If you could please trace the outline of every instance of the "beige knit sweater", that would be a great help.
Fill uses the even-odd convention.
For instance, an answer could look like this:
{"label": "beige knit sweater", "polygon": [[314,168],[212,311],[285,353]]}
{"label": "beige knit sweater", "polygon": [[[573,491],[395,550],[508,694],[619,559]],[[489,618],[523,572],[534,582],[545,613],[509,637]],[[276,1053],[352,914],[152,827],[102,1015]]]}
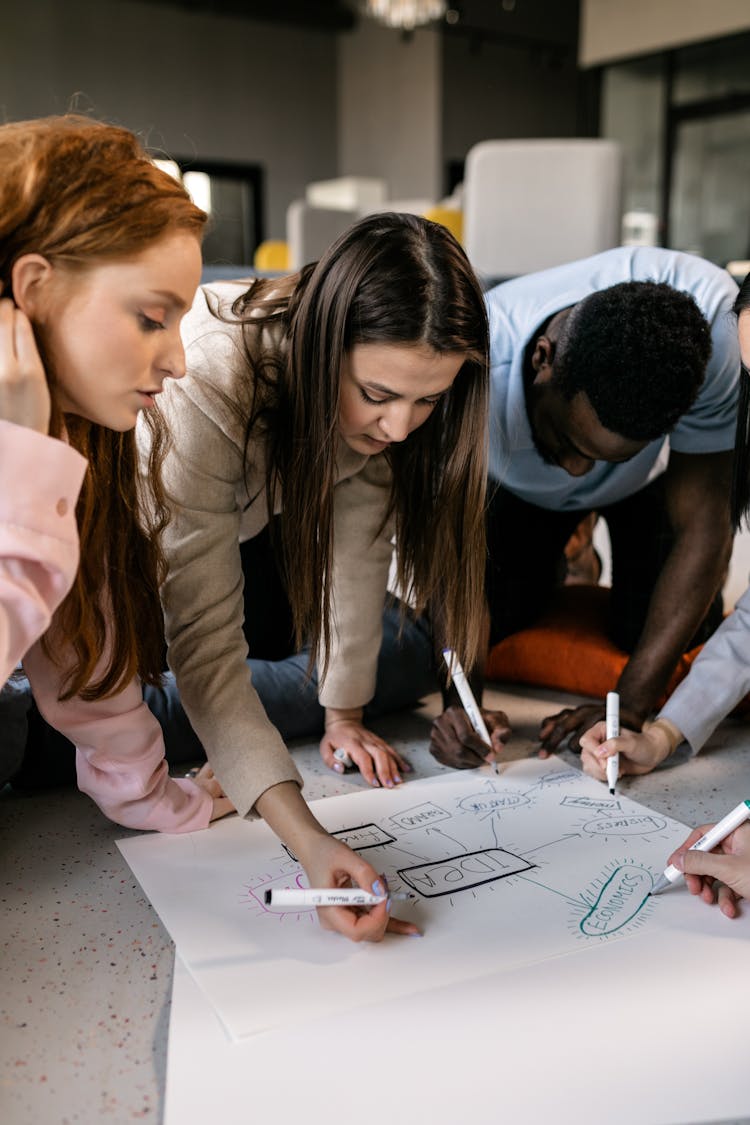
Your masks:
{"label": "beige knit sweater", "polygon": [[[211,766],[240,814],[246,815],[266,788],[287,780],[303,783],[279,733],[267,717],[251,682],[243,624],[243,578],[238,543],[256,535],[268,522],[265,488],[265,457],[262,439],[250,444],[247,472],[243,463],[245,421],[227,402],[247,401],[246,385],[249,375],[240,328],[217,319],[211,310],[218,305],[226,315],[246,285],[223,281],[200,289],[182,327],[188,369],[185,378],[168,381],[159,402],[172,434],[172,448],[164,462],[165,483],[174,511],[164,540],[169,570],[163,591],[169,659],[187,715],[204,746]],[[389,495],[390,469],[382,455],[368,458],[339,443],[334,508],[334,599],[335,639],[319,701],[325,706],[345,708],[366,704],[374,693],[377,658],[381,640],[381,620],[391,552],[391,527],[379,532]],[[258,333],[257,347],[274,346],[268,329]],[[140,424],[137,435],[143,452],[148,446],[148,428]],[[281,498],[276,498],[274,513],[281,510]]]}

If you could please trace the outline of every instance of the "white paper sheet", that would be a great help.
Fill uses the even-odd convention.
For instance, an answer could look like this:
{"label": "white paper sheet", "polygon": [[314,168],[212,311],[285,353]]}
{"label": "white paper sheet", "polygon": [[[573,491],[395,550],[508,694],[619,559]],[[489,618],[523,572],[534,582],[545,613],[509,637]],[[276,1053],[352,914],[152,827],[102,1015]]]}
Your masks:
{"label": "white paper sheet", "polygon": [[302,884],[302,870],[264,824],[234,818],[188,836],[143,836],[120,842],[120,849],[170,932],[188,968],[234,1039],[307,1020],[332,1016],[474,978],[608,942],[645,928],[672,925],[670,893],[650,899],[646,896],[671,851],[686,836],[686,828],[619,795],[611,798],[605,787],[556,761],[526,760],[507,766],[498,778],[486,770],[452,774],[407,784],[395,791],[375,790],[313,803],[320,821],[366,855],[394,889],[413,889],[419,901],[398,911],[424,928],[424,939],[389,938],[380,946],[356,946],[321,930],[314,910],[282,913],[264,905],[263,894],[270,887]]}
{"label": "white paper sheet", "polygon": [[746,1120],[750,1114],[746,1002],[750,992],[750,914],[733,922],[681,891],[675,891],[674,933],[644,928],[628,942],[598,943],[579,952],[505,973],[501,972],[347,1014],[233,1042],[178,957],[176,961],[170,1031],[164,1125],[201,1125],[218,1117],[224,1125],[245,1125],[249,1122],[322,1124],[351,1119],[359,1125],[427,1121],[431,1124],[514,1125],[661,1125]]}

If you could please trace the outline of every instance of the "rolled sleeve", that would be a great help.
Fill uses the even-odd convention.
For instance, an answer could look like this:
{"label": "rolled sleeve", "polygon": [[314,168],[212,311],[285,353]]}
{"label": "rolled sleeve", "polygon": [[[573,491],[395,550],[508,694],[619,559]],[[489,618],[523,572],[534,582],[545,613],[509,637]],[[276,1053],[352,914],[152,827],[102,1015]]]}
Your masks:
{"label": "rolled sleeve", "polygon": [[750,590],[746,590],[736,607],[705,645],[694,662],[688,675],[677,688],[660,712],[660,716],[669,719],[682,732],[694,753],[699,752],[717,726],[750,691]]}
{"label": "rolled sleeve", "polygon": [[107,817],[128,828],[176,833],[192,831],[206,827],[210,820],[213,804],[209,794],[191,781],[171,779],[168,774],[161,728],[143,701],[140,684],[136,679],[114,696],[96,701],[84,701],[77,697],[64,702],[58,699],[59,671],[37,643],[28,654],[24,664],[39,710],[48,722],[75,745],[78,787],[93,799]]}

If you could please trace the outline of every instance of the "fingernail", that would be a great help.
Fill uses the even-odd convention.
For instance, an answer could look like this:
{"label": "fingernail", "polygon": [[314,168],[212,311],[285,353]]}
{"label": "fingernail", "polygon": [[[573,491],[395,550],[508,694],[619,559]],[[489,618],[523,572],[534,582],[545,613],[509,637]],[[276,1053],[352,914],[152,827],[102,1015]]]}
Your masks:
{"label": "fingernail", "polygon": [[371,786],[376,787],[380,787],[380,783],[377,778],[373,778],[371,782]]}
{"label": "fingernail", "polygon": [[392,788],[394,784],[393,780],[389,779],[387,779],[385,783],[386,787],[391,788]]}
{"label": "fingernail", "polygon": [[403,771],[409,773],[409,772],[413,772],[413,768],[409,763],[405,763],[402,767]]}
{"label": "fingernail", "polygon": [[397,774],[398,775],[394,775],[394,780],[396,784],[401,784],[402,782],[402,778]]}
{"label": "fingernail", "polygon": [[344,769],[343,765],[339,762],[335,762],[332,767],[334,771],[338,773],[342,773]]}
{"label": "fingernail", "polygon": [[680,871],[684,871],[684,855],[679,855],[674,858],[672,862],[675,867]]}
{"label": "fingernail", "polygon": [[392,901],[389,897],[386,902],[386,909],[388,913],[390,913],[392,904]]}
{"label": "fingernail", "polygon": [[385,890],[382,883],[380,879],[376,879],[372,885],[372,892],[377,895],[385,895]]}

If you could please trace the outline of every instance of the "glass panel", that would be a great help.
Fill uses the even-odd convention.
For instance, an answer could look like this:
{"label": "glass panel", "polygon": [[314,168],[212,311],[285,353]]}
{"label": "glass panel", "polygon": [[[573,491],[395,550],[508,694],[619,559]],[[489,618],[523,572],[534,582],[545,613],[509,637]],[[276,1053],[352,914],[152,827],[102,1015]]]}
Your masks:
{"label": "glass panel", "polygon": [[258,237],[253,225],[252,186],[248,181],[228,176],[211,174],[210,178],[211,219],[203,245],[204,264],[251,264]]}
{"label": "glass panel", "polygon": [[670,243],[673,248],[695,252],[721,265],[730,260],[750,257],[750,209],[748,205],[748,186],[750,182],[750,110],[682,123],[677,131],[673,186],[670,211],[671,217]]}
{"label": "glass panel", "polygon": [[605,68],[603,77],[602,96],[601,136],[621,142],[623,148],[624,166],[623,209],[626,215],[642,214],[643,223],[633,223],[644,229],[655,230],[659,212],[662,169],[664,106],[666,90],[662,55]]}
{"label": "glass panel", "polygon": [[673,100],[676,105],[720,97],[735,93],[750,93],[750,33],[684,48],[676,52],[676,61]]}

